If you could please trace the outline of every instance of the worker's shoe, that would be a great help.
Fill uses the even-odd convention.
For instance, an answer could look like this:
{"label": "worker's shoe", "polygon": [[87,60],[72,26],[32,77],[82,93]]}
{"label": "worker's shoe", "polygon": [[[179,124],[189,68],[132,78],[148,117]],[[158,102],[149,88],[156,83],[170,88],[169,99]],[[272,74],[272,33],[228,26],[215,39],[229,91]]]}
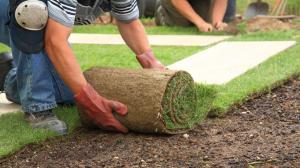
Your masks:
{"label": "worker's shoe", "polygon": [[51,111],[53,110],[47,110],[47,111],[32,113],[25,113],[25,120],[30,124],[32,128],[36,128],[47,129],[51,131],[53,131],[59,134],[59,135],[63,135],[67,134],[67,127],[66,123],[58,119],[56,115]]}
{"label": "worker's shoe", "polygon": [[4,84],[5,78],[8,73],[13,67],[13,62],[12,64],[13,58],[11,53],[0,53],[0,92],[4,91]]}
{"label": "worker's shoe", "polygon": [[155,69],[164,70],[166,69],[162,63],[156,59],[152,51],[153,50],[150,50],[140,55],[137,55],[136,57],[140,64],[144,69]]}

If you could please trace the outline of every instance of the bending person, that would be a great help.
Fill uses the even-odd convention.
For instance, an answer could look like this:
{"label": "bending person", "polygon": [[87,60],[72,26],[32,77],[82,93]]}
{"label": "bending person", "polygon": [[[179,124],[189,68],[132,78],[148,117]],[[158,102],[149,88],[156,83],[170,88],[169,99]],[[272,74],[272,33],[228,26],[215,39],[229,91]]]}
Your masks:
{"label": "bending person", "polygon": [[156,12],[155,19],[157,25],[176,26],[190,26],[195,25],[200,31],[205,32],[209,32],[215,29],[222,31],[228,25],[224,22],[229,22],[233,20],[235,16],[235,12],[236,0],[161,0],[161,3]]}
{"label": "bending person", "polygon": [[[34,128],[45,128],[56,132],[62,135],[67,133],[67,127],[65,123],[57,118],[53,111],[59,104],[76,104],[85,110],[89,119],[97,125],[107,129],[126,133],[128,130],[118,121],[114,117],[112,111],[124,116],[127,112],[126,105],[100,96],[86,80],[82,72],[79,64],[68,42],[68,39],[72,30],[76,13],[77,0],[45,0],[41,1],[7,0],[0,0],[0,42],[12,48],[12,56],[8,54],[3,54],[0,58],[0,92],[5,92],[8,99],[13,102],[20,104],[25,114],[26,121]],[[149,68],[164,69],[164,67],[155,57],[151,50],[144,28],[139,20],[138,9],[135,0],[128,0],[120,2],[119,0],[111,0],[112,13],[117,20],[117,25],[121,34],[128,46],[132,49],[143,68]]]}

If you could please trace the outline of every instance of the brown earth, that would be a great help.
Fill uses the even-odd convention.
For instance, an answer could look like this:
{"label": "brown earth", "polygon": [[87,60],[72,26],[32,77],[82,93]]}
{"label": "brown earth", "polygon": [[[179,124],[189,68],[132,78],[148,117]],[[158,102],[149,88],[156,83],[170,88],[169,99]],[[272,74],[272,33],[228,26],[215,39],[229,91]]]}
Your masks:
{"label": "brown earth", "polygon": [[277,30],[287,30],[296,28],[296,25],[289,21],[282,21],[278,19],[259,18],[254,18],[247,21],[247,27],[249,32],[253,32],[260,31],[264,32],[268,31]]}
{"label": "brown earth", "polygon": [[73,136],[49,140],[43,144],[37,145],[29,145],[21,151],[10,157],[0,161],[0,167],[84,167],[247,167],[250,165],[257,167],[300,167],[300,79],[292,79],[280,88],[275,89],[270,93],[257,98],[252,99],[240,106],[236,107],[223,118],[208,119],[194,130],[185,135],[165,136],[136,134],[132,133],[127,135],[117,134],[99,131],[89,131],[82,129],[77,132]]}
{"label": "brown earth", "polygon": [[246,21],[240,20],[242,19],[237,19],[231,23],[227,24],[230,25],[223,31],[230,34],[238,34],[248,32],[265,32],[277,30],[285,30],[296,29],[300,30],[300,24],[294,20],[296,20],[297,19],[291,20],[283,20],[268,18],[254,18]]}

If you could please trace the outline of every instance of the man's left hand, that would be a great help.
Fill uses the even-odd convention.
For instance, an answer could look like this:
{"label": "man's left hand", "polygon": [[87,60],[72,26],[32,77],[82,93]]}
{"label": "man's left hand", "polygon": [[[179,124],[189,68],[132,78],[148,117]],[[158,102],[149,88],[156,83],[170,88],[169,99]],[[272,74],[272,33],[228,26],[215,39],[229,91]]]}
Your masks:
{"label": "man's left hand", "polygon": [[158,60],[157,59],[152,51],[153,50],[148,50],[148,51],[142,54],[136,56],[136,57],[140,64],[144,69],[153,69],[166,70],[166,67]]}
{"label": "man's left hand", "polygon": [[228,24],[221,21],[217,22],[214,24],[215,29],[219,31],[222,31],[228,27]]}

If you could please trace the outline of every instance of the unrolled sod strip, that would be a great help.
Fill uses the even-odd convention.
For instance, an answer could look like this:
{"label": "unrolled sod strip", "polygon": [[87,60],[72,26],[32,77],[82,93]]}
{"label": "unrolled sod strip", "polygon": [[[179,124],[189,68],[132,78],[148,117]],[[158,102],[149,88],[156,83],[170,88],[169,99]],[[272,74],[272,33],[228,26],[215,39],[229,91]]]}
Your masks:
{"label": "unrolled sod strip", "polygon": [[[206,112],[200,112],[198,108],[199,104],[196,87],[192,78],[187,72],[181,71],[138,70],[120,69],[110,68],[92,68],[84,73],[87,80],[101,95],[109,99],[120,101],[128,106],[128,115],[124,117],[115,115],[121,123],[125,125],[129,130],[138,132],[149,133],[159,133],[172,134],[181,133],[191,129],[202,118],[206,117]],[[79,110],[80,115],[84,123],[91,123],[85,119],[83,111]]]}

